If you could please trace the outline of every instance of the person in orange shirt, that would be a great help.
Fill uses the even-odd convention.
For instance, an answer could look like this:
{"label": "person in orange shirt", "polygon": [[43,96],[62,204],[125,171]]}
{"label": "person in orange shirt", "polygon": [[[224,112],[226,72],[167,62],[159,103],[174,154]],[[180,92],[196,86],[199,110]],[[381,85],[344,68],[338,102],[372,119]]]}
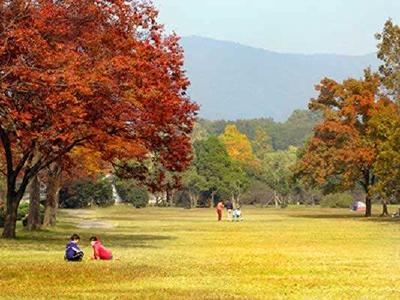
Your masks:
{"label": "person in orange shirt", "polygon": [[217,215],[218,217],[218,221],[221,221],[222,219],[222,217],[224,206],[223,202],[220,200],[217,205],[216,208]]}

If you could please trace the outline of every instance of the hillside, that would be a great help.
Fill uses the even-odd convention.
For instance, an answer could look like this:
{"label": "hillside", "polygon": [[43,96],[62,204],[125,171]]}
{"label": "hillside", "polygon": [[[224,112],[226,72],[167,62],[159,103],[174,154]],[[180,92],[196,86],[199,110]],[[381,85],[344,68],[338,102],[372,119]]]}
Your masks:
{"label": "hillside", "polygon": [[278,53],[246,46],[231,42],[220,41],[194,36],[181,39],[185,51],[185,67],[192,84],[190,94],[193,99],[201,105],[200,117],[210,119],[237,119],[267,117],[271,117],[279,121],[285,120],[296,109],[305,109],[309,100],[314,94],[314,85],[326,76],[339,80],[349,77],[358,77],[362,76],[363,69],[369,66],[376,68],[378,62],[374,54],[362,56],[351,56],[328,54],[307,55]]}

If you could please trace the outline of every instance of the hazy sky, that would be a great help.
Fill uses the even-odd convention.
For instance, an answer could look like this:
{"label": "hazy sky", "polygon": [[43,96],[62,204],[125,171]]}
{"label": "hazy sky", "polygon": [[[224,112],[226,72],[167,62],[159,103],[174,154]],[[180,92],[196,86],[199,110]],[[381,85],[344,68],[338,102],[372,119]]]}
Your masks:
{"label": "hazy sky", "polygon": [[400,0],[153,0],[160,11],[160,21],[167,25],[167,30],[175,30],[180,36],[196,35],[237,42],[253,46],[281,52],[311,53],[365,54],[375,51],[376,42],[373,35],[382,29],[385,20],[391,17],[396,23],[400,22]]}

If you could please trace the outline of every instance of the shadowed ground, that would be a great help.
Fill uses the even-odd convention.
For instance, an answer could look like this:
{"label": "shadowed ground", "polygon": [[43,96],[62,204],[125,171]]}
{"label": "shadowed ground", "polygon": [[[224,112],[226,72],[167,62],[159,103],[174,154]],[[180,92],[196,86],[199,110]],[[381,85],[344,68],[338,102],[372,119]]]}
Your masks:
{"label": "shadowed ground", "polygon": [[[245,221],[240,223],[215,222],[215,211],[208,209],[159,209],[151,208],[139,210],[124,206],[104,209],[69,211],[61,211],[58,228],[28,234],[20,228],[17,241],[0,240],[0,299],[266,299],[397,299],[400,279],[400,222],[390,218],[378,218],[366,219],[347,210],[310,208],[293,208],[284,210],[244,208]],[[64,263],[63,258],[65,244],[69,235],[76,232],[82,236],[82,247],[86,254],[86,260],[81,263]],[[89,261],[90,249],[88,239],[92,235],[98,235],[120,260],[109,262]]]}

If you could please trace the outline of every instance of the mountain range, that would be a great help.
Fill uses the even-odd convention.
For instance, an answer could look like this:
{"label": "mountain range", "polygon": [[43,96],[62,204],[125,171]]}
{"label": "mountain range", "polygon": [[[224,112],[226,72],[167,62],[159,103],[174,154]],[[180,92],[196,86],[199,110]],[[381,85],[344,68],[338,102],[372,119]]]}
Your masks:
{"label": "mountain range", "polygon": [[361,78],[364,68],[369,67],[376,69],[379,63],[374,53],[358,56],[327,54],[296,54],[280,53],[247,46],[232,42],[222,41],[197,36],[183,37],[181,43],[185,52],[185,69],[191,82],[189,94],[193,100],[199,104],[201,108],[199,116],[210,120],[221,119],[232,120],[265,117],[271,117],[278,121],[284,121],[296,109],[305,109],[311,97],[315,96],[314,86],[325,77],[341,80],[350,77]]}

